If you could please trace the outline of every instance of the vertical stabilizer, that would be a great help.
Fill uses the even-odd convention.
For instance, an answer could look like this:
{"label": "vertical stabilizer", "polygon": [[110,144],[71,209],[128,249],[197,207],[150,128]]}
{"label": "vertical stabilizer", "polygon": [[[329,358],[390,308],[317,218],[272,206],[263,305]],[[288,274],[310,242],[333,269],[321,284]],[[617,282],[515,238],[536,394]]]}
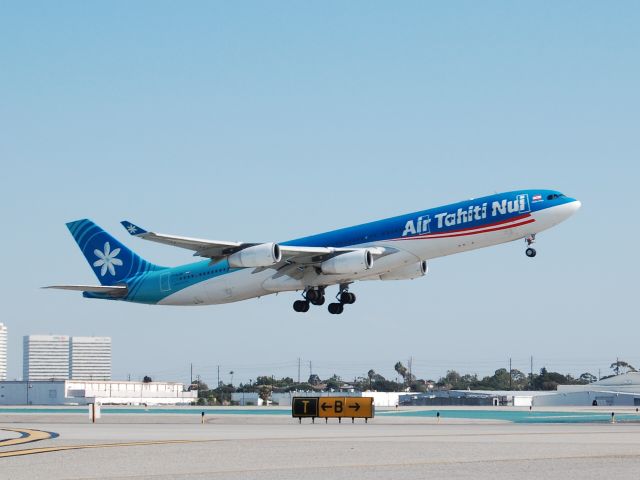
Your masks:
{"label": "vertical stabilizer", "polygon": [[165,268],[153,264],[140,257],[100,227],[88,219],[83,219],[67,223],[68,228],[94,272],[96,276],[102,285],[113,285],[140,274]]}

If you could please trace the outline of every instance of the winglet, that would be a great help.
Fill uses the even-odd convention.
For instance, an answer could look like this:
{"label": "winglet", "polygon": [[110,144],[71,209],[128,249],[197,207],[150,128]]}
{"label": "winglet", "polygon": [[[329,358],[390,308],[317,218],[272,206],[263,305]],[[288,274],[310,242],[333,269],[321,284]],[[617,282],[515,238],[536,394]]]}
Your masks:
{"label": "winglet", "polygon": [[148,233],[147,231],[129,221],[124,221],[120,222],[128,232],[133,236],[138,236],[142,234]]}

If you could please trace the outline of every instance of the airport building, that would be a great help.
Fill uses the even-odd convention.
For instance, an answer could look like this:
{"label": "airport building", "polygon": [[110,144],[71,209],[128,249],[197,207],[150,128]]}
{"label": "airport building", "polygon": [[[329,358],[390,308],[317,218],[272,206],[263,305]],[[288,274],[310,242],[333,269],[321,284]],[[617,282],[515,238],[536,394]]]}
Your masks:
{"label": "airport building", "polygon": [[600,406],[640,406],[640,372],[629,372],[604,379],[585,385],[559,385],[556,395],[542,398],[534,397],[534,405],[539,406],[583,405]]}
{"label": "airport building", "polygon": [[2,323],[0,323],[0,381],[6,380],[7,372],[7,327]]}
{"label": "airport building", "polygon": [[70,340],[69,360],[70,366],[70,371],[69,378],[75,380],[93,380],[106,381],[111,380],[111,337],[79,337],[73,336]]}
{"label": "airport building", "polygon": [[31,381],[58,380],[72,379],[77,380],[94,380],[107,381],[111,379],[111,337],[71,337],[63,335],[28,335],[23,338],[23,379]]}
{"label": "airport building", "polygon": [[84,405],[96,402],[107,405],[188,405],[197,401],[197,390],[186,391],[184,384],[171,382],[105,381],[52,380],[54,381],[8,381],[0,382],[0,405]]}
{"label": "airport building", "polygon": [[549,407],[558,406],[633,406],[640,407],[640,372],[630,372],[601,380],[585,385],[559,385],[556,391],[496,391],[460,390],[438,391],[426,393],[408,393],[400,396],[400,405],[423,406],[449,406],[458,405],[534,407],[539,406]]}
{"label": "airport building", "polygon": [[63,380],[69,378],[69,353],[70,337],[62,335],[29,335],[23,337],[23,379],[32,381],[43,380]]}

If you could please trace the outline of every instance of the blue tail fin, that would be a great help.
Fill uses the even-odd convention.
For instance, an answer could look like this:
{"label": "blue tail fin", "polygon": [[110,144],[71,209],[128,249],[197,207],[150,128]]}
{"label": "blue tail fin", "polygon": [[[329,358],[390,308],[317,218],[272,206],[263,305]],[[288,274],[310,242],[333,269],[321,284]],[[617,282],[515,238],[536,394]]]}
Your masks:
{"label": "blue tail fin", "polygon": [[70,222],[66,224],[88,262],[91,266],[96,276],[102,285],[114,285],[139,274],[151,271],[160,270],[166,268],[149,263],[130,250],[96,224],[87,219]]}

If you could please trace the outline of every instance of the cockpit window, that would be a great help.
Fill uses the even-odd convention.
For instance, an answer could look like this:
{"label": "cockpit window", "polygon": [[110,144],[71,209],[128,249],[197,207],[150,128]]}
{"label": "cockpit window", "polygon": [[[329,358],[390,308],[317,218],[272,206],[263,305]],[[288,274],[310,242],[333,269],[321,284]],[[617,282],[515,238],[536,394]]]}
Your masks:
{"label": "cockpit window", "polygon": [[566,195],[562,194],[550,194],[547,196],[547,200],[551,200],[559,198],[566,197]]}

